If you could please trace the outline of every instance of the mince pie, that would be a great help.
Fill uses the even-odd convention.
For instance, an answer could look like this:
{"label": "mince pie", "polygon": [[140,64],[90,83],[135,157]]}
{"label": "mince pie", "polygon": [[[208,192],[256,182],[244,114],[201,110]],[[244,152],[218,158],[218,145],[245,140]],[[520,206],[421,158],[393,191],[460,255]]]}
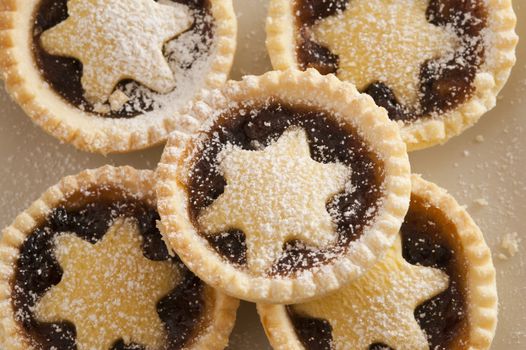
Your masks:
{"label": "mince pie", "polygon": [[388,110],[390,119],[397,121],[401,127],[401,133],[410,150],[428,147],[445,141],[475,123],[480,116],[495,105],[497,95],[507,79],[515,60],[515,49],[518,39],[514,31],[516,19],[510,0],[329,0],[271,0],[267,28],[267,46],[275,69],[295,68],[303,70],[312,66],[324,74],[334,73],[341,79],[354,83],[359,90],[372,96],[378,105]]}
{"label": "mince pie", "polygon": [[236,22],[231,0],[6,0],[0,21],[2,38],[0,63],[8,91],[32,119],[52,135],[81,149],[100,153],[125,152],[144,148],[163,142],[171,131],[191,132],[200,122],[182,117],[178,112],[200,89],[220,86],[226,80],[233,58],[235,48]]}
{"label": "mince pie", "polygon": [[291,349],[418,350],[489,349],[493,338],[497,321],[497,298],[495,272],[490,252],[479,229],[465,210],[444,190],[418,176],[413,176],[413,187],[409,211],[401,228],[399,238],[385,257],[359,279],[328,296],[302,304],[286,305],[258,304],[258,310],[267,334],[274,349]]}
{"label": "mince pie", "polygon": [[162,233],[187,266],[206,282],[234,296],[253,301],[282,302],[297,302],[335,289],[360,275],[390,247],[399,229],[408,206],[410,193],[409,165],[405,146],[395,123],[389,121],[384,110],[376,106],[371,98],[333,76],[323,76],[312,69],[305,72],[296,71],[270,72],[259,77],[249,76],[241,82],[230,82],[222,89],[203,93],[188,110],[189,115],[199,119],[210,116],[205,126],[186,142],[180,137],[171,137],[158,169],[158,194]]}
{"label": "mince pie", "polygon": [[0,248],[0,348],[8,350],[38,349],[43,350],[166,350],[203,348],[222,349],[227,345],[229,335],[234,323],[238,301],[222,294],[206,285],[185,267],[177,257],[170,254],[156,225],[159,220],[153,188],[153,174],[149,171],[138,171],[132,168],[113,168],[108,166],[63,179],[59,184],[51,188],[25,212],[18,216],[12,225],[4,230]]}

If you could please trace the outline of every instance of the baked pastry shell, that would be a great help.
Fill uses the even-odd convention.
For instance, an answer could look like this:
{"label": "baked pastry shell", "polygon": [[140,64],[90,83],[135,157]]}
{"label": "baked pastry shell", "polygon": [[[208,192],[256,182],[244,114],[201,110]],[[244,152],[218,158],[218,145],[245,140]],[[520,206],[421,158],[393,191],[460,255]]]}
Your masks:
{"label": "baked pastry shell", "polygon": [[216,118],[236,105],[246,103],[263,104],[269,100],[293,105],[313,106],[333,114],[355,127],[373,151],[377,152],[383,165],[385,178],[382,189],[383,194],[377,215],[365,229],[360,239],[350,245],[348,251],[335,261],[318,268],[298,273],[291,277],[274,277],[251,274],[227,262],[211,248],[205,238],[198,233],[189,216],[187,205],[189,198],[184,185],[189,170],[184,158],[198,147],[202,134],[198,133],[186,141],[177,134],[170,138],[157,170],[157,188],[159,212],[161,217],[161,231],[166,239],[189,268],[204,281],[228,294],[248,301],[274,303],[293,303],[316,297],[336,289],[355,279],[371,266],[392,244],[407,212],[410,195],[410,169],[406,148],[400,137],[397,126],[387,118],[385,110],[378,108],[369,96],[357,92],[353,85],[341,81],[334,76],[322,76],[316,70],[310,69],[305,72],[294,70],[269,72],[259,77],[247,76],[240,82],[229,82],[223,89],[206,92],[186,111],[198,119],[211,116],[207,124],[212,124]]}
{"label": "baked pastry shell", "polygon": [[[437,116],[430,115],[413,122],[398,122],[403,140],[407,145],[408,151],[418,150],[445,143],[451,138],[460,134],[473,125],[488,111],[495,107],[498,94],[505,84],[516,61],[515,51],[518,41],[518,37],[515,31],[517,19],[510,0],[486,0],[485,4],[488,9],[488,21],[487,34],[486,61],[478,70],[473,83],[475,90],[474,94],[465,102],[454,109]],[[299,69],[296,53],[297,30],[294,5],[296,0],[270,0],[266,28],[267,37],[266,42],[268,52],[274,69],[284,70],[292,68]]]}
{"label": "baked pastry shell", "polygon": [[[119,167],[106,166],[93,170],[86,170],[76,175],[63,178],[58,184],[51,187],[27,209],[18,216],[11,225],[3,230],[0,245],[0,345],[1,349],[18,350],[33,349],[19,324],[15,319],[15,312],[11,298],[12,287],[11,282],[15,272],[15,266],[22,244],[55,207],[66,202],[68,197],[80,190],[97,186],[110,186],[124,190],[128,193],[152,205],[156,203],[155,197],[153,172],[149,170],[137,170],[131,167]],[[235,322],[239,301],[224,294],[206,285],[204,293],[209,293],[210,299],[214,300],[212,307],[207,309],[208,313],[205,326],[199,332],[188,349],[223,349],[227,346],[229,337]]]}
{"label": "baked pastry shell", "polygon": [[[468,345],[461,345],[467,350],[486,350],[490,348],[496,330],[498,315],[498,299],[496,285],[496,272],[493,264],[490,250],[485,241],[482,232],[464,208],[445,190],[432,183],[425,180],[419,175],[412,175],[413,193],[428,203],[444,212],[457,228],[459,248],[459,252],[464,255],[468,263],[466,267],[466,288],[470,291],[466,294],[467,300],[467,305],[469,341]],[[274,350],[299,350],[304,348],[297,336],[285,306],[258,302],[257,309],[266,334]]]}
{"label": "baked pastry shell", "polygon": [[[170,132],[176,130],[181,133],[190,133],[198,127],[201,121],[176,113],[172,115],[165,113],[154,117],[142,114],[132,118],[107,118],[83,111],[72,105],[51,89],[40,73],[36,64],[32,48],[33,43],[31,37],[33,14],[40,0],[4,0],[0,9],[0,70],[4,78],[6,89],[12,97],[32,120],[49,134],[66,143],[70,143],[80,150],[105,154],[112,153],[122,153],[144,149],[164,142]],[[210,0],[212,15],[214,19],[214,49],[211,53],[210,68],[204,79],[204,88],[213,88],[221,86],[227,79],[231,67],[236,46],[237,22],[231,0]]]}

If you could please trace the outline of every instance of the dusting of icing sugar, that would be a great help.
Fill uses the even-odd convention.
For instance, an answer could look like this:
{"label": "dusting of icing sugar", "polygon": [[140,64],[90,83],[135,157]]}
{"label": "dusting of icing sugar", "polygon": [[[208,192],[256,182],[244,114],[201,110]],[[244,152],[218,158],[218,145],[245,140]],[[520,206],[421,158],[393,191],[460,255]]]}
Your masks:
{"label": "dusting of icing sugar", "polygon": [[480,134],[475,137],[475,142],[479,143],[483,143],[485,140],[484,136]]}
{"label": "dusting of icing sugar", "polygon": [[430,299],[446,289],[448,285],[448,278],[446,274],[437,269],[409,264],[402,257],[401,241],[399,237],[396,243],[383,260],[370,269],[366,274],[351,284],[330,295],[314,301],[291,306],[298,315],[327,320],[332,328],[332,336],[335,348],[340,349],[368,349],[370,344],[382,343],[399,350],[427,349],[429,345],[426,337],[416,320],[414,314],[415,308],[423,302]]}
{"label": "dusting of icing sugar", "polygon": [[210,15],[196,16],[193,30],[187,31],[165,45],[164,52],[175,80],[175,89],[165,94],[155,92],[136,82],[129,82],[118,88],[129,98],[129,102],[122,107],[125,112],[142,111],[148,118],[158,116],[172,115],[191,99],[199,91],[205,87],[205,77],[211,68],[212,54],[215,50],[215,44],[212,36],[204,36],[205,28],[211,26],[213,19]]}
{"label": "dusting of icing sugar", "polygon": [[186,30],[192,25],[192,18],[186,6],[174,3],[174,6],[168,6],[145,0],[131,0],[126,2],[102,0],[71,0],[67,3],[69,18],[43,33],[41,38],[44,49],[54,55],[75,57],[83,63],[82,82],[86,99],[92,103],[105,103],[108,99],[118,82],[124,79],[133,79],[161,93],[167,93],[175,87],[175,81],[171,70],[162,54],[162,47],[165,42]]}
{"label": "dusting of icing sugar", "polygon": [[478,198],[473,201],[476,205],[477,205],[481,207],[487,207],[489,204],[487,199],[485,198]]}
{"label": "dusting of icing sugar", "polygon": [[478,205],[478,206],[485,207],[489,205],[488,201],[486,200],[488,199],[482,198],[478,198],[474,200],[474,203]]}
{"label": "dusting of icing sugar", "polygon": [[[205,208],[213,203],[224,190],[225,179],[218,163],[218,155],[227,143],[244,149],[260,151],[267,145],[276,141],[286,129],[299,127],[307,131],[312,160],[322,163],[342,163],[352,170],[352,176],[342,191],[332,197],[325,207],[337,228],[338,243],[321,247],[294,237],[284,243],[281,249],[282,253],[268,272],[271,276],[295,274],[298,278],[308,271],[319,270],[345,253],[347,248],[353,250],[351,242],[363,234],[374,221],[375,216],[383,204],[383,186],[382,161],[375,158],[376,152],[370,148],[359,131],[353,128],[345,117],[333,111],[326,111],[307,98],[298,98],[298,106],[280,102],[274,97],[247,100],[227,99],[229,95],[238,93],[239,84],[228,84],[220,92],[214,91],[205,93],[204,99],[208,104],[193,103],[193,110],[198,109],[210,116],[192,142],[192,146],[182,153],[182,165],[177,172],[187,186],[191,216],[195,223]],[[235,265],[247,269],[247,249],[245,235],[237,226],[211,235],[200,226],[199,232],[219,255]],[[258,83],[257,78],[245,76],[244,81],[257,89]],[[221,107],[211,110],[210,105]]]}
{"label": "dusting of icing sugar", "polygon": [[519,251],[519,246],[521,242],[521,237],[520,239],[517,232],[512,232],[514,233],[509,233],[499,238],[499,252],[497,253],[497,257],[502,260],[507,260],[515,256]]}
{"label": "dusting of icing sugar", "polygon": [[275,142],[260,151],[247,151],[232,145],[226,145],[219,155],[219,168],[227,183],[225,190],[212,204],[203,210],[198,219],[200,225],[207,234],[216,234],[234,228],[242,230],[246,235],[248,270],[257,273],[262,273],[269,269],[282,253],[284,243],[292,239],[299,239],[315,247],[324,247],[337,241],[336,227],[326,207],[327,200],[343,190],[350,179],[350,170],[342,164],[334,163],[325,164],[314,161],[311,157],[305,130],[298,128],[290,128]]}
{"label": "dusting of icing sugar", "polygon": [[[174,124],[187,122],[187,119],[176,118],[181,108],[193,98],[196,93],[207,86],[210,72],[214,70],[213,61],[220,54],[217,50],[218,40],[215,40],[215,20],[208,5],[194,7],[180,4],[170,0],[162,0],[156,5],[181,13],[185,13],[185,18],[190,18],[191,27],[179,35],[172,37],[162,46],[161,57],[163,64],[168,70],[174,86],[168,91],[158,92],[143,82],[137,81],[132,77],[124,77],[116,86],[114,90],[109,92],[111,100],[103,103],[98,102],[93,104],[86,100],[77,101],[67,97],[66,99],[80,110],[86,112],[90,117],[93,113],[98,116],[107,117],[127,118],[126,125],[130,132],[141,131],[137,135],[144,138],[149,136],[143,133],[146,122],[153,129],[165,130],[166,125],[162,123],[168,118],[174,118]],[[118,134],[122,131],[116,123],[109,123],[104,126],[109,134]],[[67,93],[60,90],[66,87],[61,87],[55,91],[62,95]],[[106,141],[102,141],[96,147],[103,147]],[[46,65],[42,65],[40,69],[46,70]],[[97,137],[90,142],[97,143]],[[156,17],[149,22],[157,22]],[[61,130],[54,130],[57,135]]]}
{"label": "dusting of icing sugar", "polygon": [[417,106],[419,97],[419,78],[422,64],[427,60],[442,57],[447,60],[452,58],[455,50],[459,45],[457,36],[451,27],[439,27],[429,23],[426,17],[426,11],[429,1],[425,0],[403,0],[386,2],[381,0],[354,0],[349,2],[346,9],[332,16],[319,20],[312,29],[314,40],[324,45],[339,56],[339,76],[356,84],[359,90],[363,90],[372,83],[381,81],[393,89],[397,98],[406,105]]}
{"label": "dusting of icing sugar", "polygon": [[176,286],[181,277],[178,269],[173,263],[153,261],[144,257],[142,249],[143,240],[134,220],[118,219],[99,243],[92,244],[72,234],[65,233],[55,237],[55,255],[64,272],[61,282],[47,291],[35,306],[35,314],[41,322],[53,322],[65,320],[72,322],[76,329],[76,344],[79,350],[108,349],[119,339],[124,339],[125,343],[138,343],[153,349],[161,349],[167,339],[166,332],[157,312],[157,303]]}

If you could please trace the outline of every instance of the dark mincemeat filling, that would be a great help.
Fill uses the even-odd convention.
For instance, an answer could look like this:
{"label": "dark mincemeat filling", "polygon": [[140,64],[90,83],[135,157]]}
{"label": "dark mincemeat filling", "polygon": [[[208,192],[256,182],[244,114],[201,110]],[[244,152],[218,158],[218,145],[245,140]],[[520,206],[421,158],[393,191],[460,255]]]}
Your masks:
{"label": "dark mincemeat filling", "polygon": [[[265,146],[280,136],[291,126],[302,126],[307,133],[312,158],[320,163],[340,162],[352,168],[352,183],[355,190],[351,193],[345,192],[337,195],[327,203],[327,208],[337,226],[339,238],[336,246],[319,250],[305,247],[300,241],[290,241],[285,244],[284,253],[269,272],[272,275],[286,275],[326,263],[339,256],[352,241],[360,237],[364,228],[375,215],[382,192],[383,175],[381,162],[376,154],[368,150],[363,140],[351,126],[338,124],[328,113],[315,111],[304,108],[271,104],[254,111],[247,116],[237,115],[233,112],[220,118],[216,124],[208,133],[208,139],[204,143],[203,151],[195,157],[187,190],[189,194],[189,214],[197,227],[197,219],[201,210],[209,205],[223,193],[226,182],[217,169],[219,153],[226,144],[233,144],[247,150],[255,150],[254,142]],[[246,246],[243,232],[233,230],[225,233],[207,235],[203,234],[218,253],[235,264],[243,266],[246,262]]]}
{"label": "dark mincemeat filling", "polygon": [[[68,18],[67,0],[41,0],[35,15],[33,31],[32,30],[33,50],[36,63],[43,77],[53,90],[68,102],[81,109],[107,118],[132,118],[138,115],[152,110],[156,107],[153,101],[137,89],[141,87],[154,96],[155,92],[138,83],[131,80],[123,80],[116,87],[129,92],[131,84],[131,96],[138,95],[128,102],[118,111],[112,111],[107,114],[99,114],[94,111],[94,106],[84,98],[84,90],[81,83],[82,71],[82,63],[75,58],[50,55],[42,48],[40,38],[43,32],[55,26]],[[213,24],[206,18],[210,16],[210,5],[209,0],[169,0],[175,3],[180,3],[186,5],[194,11],[194,25],[187,31],[193,31],[202,37],[204,45],[195,44],[194,48],[190,50],[196,59],[208,53],[213,35]],[[190,69],[193,63],[181,62],[179,68]],[[175,60],[165,52],[166,59],[170,61]]]}
{"label": "dark mincemeat filling", "polygon": [[[414,312],[415,318],[426,335],[431,349],[436,350],[444,350],[462,348],[467,346],[468,338],[467,331],[466,298],[467,292],[464,283],[466,271],[466,262],[461,259],[462,253],[455,241],[456,237],[456,229],[452,222],[439,209],[427,206],[424,200],[413,195],[411,201],[411,206],[401,229],[403,254],[404,259],[410,263],[440,269],[448,274],[450,282],[447,290],[417,307]],[[288,305],[287,309],[298,337],[307,350],[334,350],[332,338],[332,326],[325,320],[305,317],[295,313],[293,307]],[[391,349],[396,350],[384,344],[371,344],[369,350]]]}
{"label": "dark mincemeat filling", "polygon": [[[373,97],[378,105],[386,108],[392,120],[403,121],[413,121],[437,113],[444,113],[455,108],[468,100],[474,92],[473,84],[477,70],[485,59],[484,44],[482,36],[482,31],[486,26],[488,14],[483,0],[430,0],[426,14],[429,22],[438,26],[452,26],[462,42],[460,47],[455,53],[453,58],[447,61],[443,59],[428,60],[422,65],[420,73],[420,109],[401,104],[389,86],[379,81],[371,84],[364,91]],[[329,17],[346,8],[351,0],[296,0],[297,20],[300,40],[297,46],[297,58],[301,69],[312,67],[317,69],[323,74],[336,73],[339,66],[339,58],[327,48],[311,40],[310,27],[318,20]]]}
{"label": "dark mincemeat filling", "polygon": [[[157,304],[157,310],[160,318],[164,324],[168,337],[165,350],[179,350],[189,343],[200,325],[205,305],[203,283],[184,266],[178,258],[170,256],[159,232],[156,226],[159,217],[155,208],[144,202],[134,199],[121,192],[117,201],[114,194],[119,192],[113,189],[94,190],[91,195],[80,199],[86,204],[79,208],[72,209],[65,206],[57,207],[38,228],[34,230],[22,245],[13,281],[13,296],[12,300],[17,320],[26,333],[28,342],[37,349],[46,350],[76,350],[76,332],[73,324],[66,321],[58,323],[42,323],[37,320],[32,310],[40,298],[53,286],[57,285],[61,280],[63,272],[53,254],[53,242],[55,237],[62,232],[73,232],[83,239],[94,244],[102,238],[114,220],[120,217],[128,217],[137,219],[144,241],[143,246],[144,256],[151,260],[160,261],[169,260],[180,267],[184,277],[181,283]],[[145,350],[144,346],[137,344],[125,344],[121,338],[110,350]]]}

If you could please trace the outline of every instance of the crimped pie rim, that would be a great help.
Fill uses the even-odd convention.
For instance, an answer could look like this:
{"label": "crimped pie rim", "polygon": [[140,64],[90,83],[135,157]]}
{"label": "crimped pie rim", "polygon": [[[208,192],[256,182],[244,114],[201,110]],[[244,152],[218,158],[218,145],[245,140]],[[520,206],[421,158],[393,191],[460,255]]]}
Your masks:
{"label": "crimped pie rim", "polygon": [[[26,40],[23,32],[26,25],[21,13],[37,5],[40,0],[31,0],[30,5],[27,0],[5,0],[0,9],[0,68],[5,82],[6,90],[32,120],[49,134],[65,143],[69,143],[81,150],[105,154],[112,153],[122,153],[144,149],[164,142],[170,133],[175,130],[184,133],[190,133],[199,126],[200,121],[183,117],[177,113],[173,115],[164,115],[157,118],[139,118],[145,115],[139,115],[133,118],[124,118],[118,119],[106,118],[83,112],[63,99],[52,90],[47,97],[40,91],[46,82],[38,72],[30,48],[31,40]],[[215,26],[215,52],[211,54],[210,70],[204,79],[204,88],[215,88],[221,86],[227,80],[231,67],[236,46],[237,22],[233,7],[232,0],[210,0]],[[30,70],[25,72],[24,67]]]}
{"label": "crimped pie rim", "polygon": [[[186,207],[187,196],[181,182],[181,163],[186,147],[193,148],[192,143],[199,139],[200,134],[186,142],[177,134],[170,138],[157,170],[157,183],[158,205],[161,218],[161,232],[188,267],[210,285],[238,298],[251,301],[263,301],[271,303],[289,303],[310,299],[336,289],[358,276],[392,245],[408,208],[410,192],[410,168],[405,146],[400,137],[395,123],[388,120],[385,110],[378,108],[369,96],[357,92],[352,85],[341,81],[334,76],[321,76],[314,68],[304,72],[294,70],[269,72],[259,77],[247,76],[240,82],[228,82],[223,89],[206,92],[189,109],[187,113],[209,115],[229,105],[228,101],[262,101],[271,96],[280,101],[295,103],[297,99],[307,97],[308,101],[327,110],[337,111],[353,122],[361,131],[364,138],[380,156],[384,162],[385,182],[383,202],[373,223],[352,250],[355,254],[347,254],[334,263],[325,265],[314,272],[307,271],[298,275],[302,278],[270,278],[266,276],[253,276],[236,268],[211,251],[208,244],[195,230],[189,218]],[[345,110],[356,109],[356,116],[351,116]],[[213,117],[207,123],[213,123]]]}
{"label": "crimped pie rim", "polygon": [[[467,296],[468,300],[469,326],[469,336],[470,342],[466,350],[486,350],[490,348],[496,330],[498,311],[498,299],[496,285],[496,272],[492,260],[491,252],[485,241],[483,234],[466,210],[444,189],[423,179],[420,175],[412,174],[413,193],[444,212],[456,226],[463,253],[468,261],[467,284],[470,292]],[[258,302],[257,309],[266,334],[271,344],[275,350],[299,350],[304,349],[296,334],[284,305],[272,305]]]}
{"label": "crimped pie rim", "polygon": [[[495,107],[498,94],[505,84],[516,61],[515,51],[518,41],[518,37],[515,31],[517,19],[510,0],[485,0],[488,9],[488,26],[491,30],[491,56],[487,58],[483,68],[478,70],[474,82],[476,92],[470,99],[456,108],[441,115],[437,118],[427,118],[410,123],[398,122],[401,129],[401,134],[408,147],[408,151],[418,150],[444,143],[453,137],[458,135],[476,123],[483,114]],[[296,26],[294,24],[294,0],[270,0],[266,25],[266,31],[267,35],[266,44],[274,69],[282,70],[292,68],[298,69],[295,51]]]}
{"label": "crimped pie rim", "polygon": [[[97,169],[83,171],[76,175],[64,177],[55,185],[46,190],[39,199],[34,202],[13,221],[12,225],[3,230],[0,242],[0,344],[3,348],[11,350],[24,350],[32,348],[15,318],[10,296],[11,290],[10,280],[15,270],[13,265],[18,256],[20,247],[28,236],[49,213],[53,208],[74,192],[92,185],[115,185],[155,205],[154,176],[153,170],[137,170],[129,166],[119,167],[113,167],[108,165]],[[195,338],[191,344],[190,349],[223,349],[227,346],[230,333],[234,325],[239,301],[207,286],[207,292],[212,294],[215,301],[210,321]]]}

